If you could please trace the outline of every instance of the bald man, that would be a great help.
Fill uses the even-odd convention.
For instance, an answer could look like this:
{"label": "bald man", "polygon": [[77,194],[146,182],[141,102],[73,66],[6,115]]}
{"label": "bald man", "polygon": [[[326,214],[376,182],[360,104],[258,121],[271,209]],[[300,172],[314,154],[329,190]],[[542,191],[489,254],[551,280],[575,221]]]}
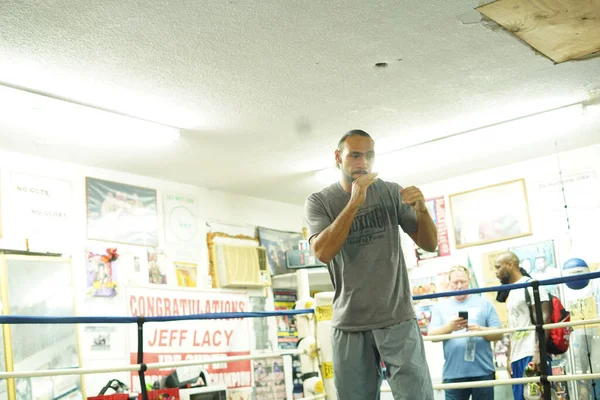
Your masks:
{"label": "bald man", "polygon": [[[511,333],[509,345],[508,363],[508,370],[510,377],[521,378],[528,364],[532,361],[538,373],[541,369],[538,337],[535,331],[521,331]],[[536,323],[531,320],[530,308],[526,304],[525,289],[512,289],[506,301],[509,327],[514,328],[524,328]],[[519,266],[519,259],[513,252],[506,252],[497,257],[495,264],[496,275],[502,284],[513,284],[522,283],[532,280],[523,275]],[[550,323],[551,308],[547,291],[544,287],[540,287],[540,299],[542,303],[543,324]],[[512,385],[515,400],[524,400],[524,385]],[[533,290],[531,286],[527,288],[533,303]],[[547,375],[551,375],[550,361]],[[546,339],[548,340],[549,333],[546,329]],[[536,318],[535,309],[532,316]],[[541,355],[549,358],[546,353]]]}

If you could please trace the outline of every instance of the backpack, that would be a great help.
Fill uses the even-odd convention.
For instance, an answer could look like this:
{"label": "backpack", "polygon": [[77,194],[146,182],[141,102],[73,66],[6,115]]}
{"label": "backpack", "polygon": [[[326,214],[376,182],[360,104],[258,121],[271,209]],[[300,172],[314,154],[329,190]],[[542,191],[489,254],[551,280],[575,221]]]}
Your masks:
{"label": "backpack", "polygon": [[[546,344],[546,349],[547,353],[557,355],[565,353],[569,349],[570,335],[573,329],[570,327],[561,327],[561,328],[550,329],[550,334]],[[570,322],[570,314],[564,307],[559,298],[547,292],[550,304],[551,323]],[[531,307],[532,303],[528,290],[524,287],[526,303],[528,307],[532,324],[534,320],[533,311]]]}

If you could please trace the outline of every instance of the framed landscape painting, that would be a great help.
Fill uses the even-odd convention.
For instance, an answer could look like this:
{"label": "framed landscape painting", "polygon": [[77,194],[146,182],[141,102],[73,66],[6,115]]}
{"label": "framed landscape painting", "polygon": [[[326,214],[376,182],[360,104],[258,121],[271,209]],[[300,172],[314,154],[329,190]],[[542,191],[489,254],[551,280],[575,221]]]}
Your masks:
{"label": "framed landscape painting", "polygon": [[449,196],[455,243],[457,249],[527,236],[532,234],[526,189],[525,180],[520,179],[501,183],[455,194]]}

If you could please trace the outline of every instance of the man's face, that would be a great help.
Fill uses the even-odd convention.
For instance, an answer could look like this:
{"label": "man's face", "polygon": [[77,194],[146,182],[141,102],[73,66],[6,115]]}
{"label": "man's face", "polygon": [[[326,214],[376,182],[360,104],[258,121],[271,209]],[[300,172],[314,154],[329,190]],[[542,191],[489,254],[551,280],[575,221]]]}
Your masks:
{"label": "man's face", "polygon": [[[449,285],[452,290],[464,290],[469,289],[469,275],[462,269],[457,269],[450,272],[449,279]],[[461,301],[465,299],[469,295],[462,295],[458,296],[455,296],[456,300]]]}
{"label": "man's face", "polygon": [[342,150],[336,150],[335,154],[337,163],[344,177],[348,181],[353,181],[362,175],[372,172],[372,168],[374,163],[375,154],[374,149],[374,143],[372,138],[356,135],[346,138],[344,146]]}
{"label": "man's face", "polygon": [[535,259],[535,267],[537,271],[543,272],[546,268],[547,266],[546,261],[544,257],[539,257]]}
{"label": "man's face", "polygon": [[512,266],[511,262],[501,259],[497,259],[495,263],[496,276],[500,281],[503,284],[508,284],[510,281],[510,274],[511,266]]}

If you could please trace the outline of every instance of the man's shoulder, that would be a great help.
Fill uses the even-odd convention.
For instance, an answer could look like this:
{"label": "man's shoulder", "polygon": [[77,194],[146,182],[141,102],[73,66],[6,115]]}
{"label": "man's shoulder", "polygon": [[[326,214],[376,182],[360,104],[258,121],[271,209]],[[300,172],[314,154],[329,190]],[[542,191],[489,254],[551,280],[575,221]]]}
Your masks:
{"label": "man's shoulder", "polygon": [[318,199],[322,200],[326,200],[330,198],[335,196],[339,193],[338,187],[338,183],[336,182],[318,191],[311,193],[308,197],[307,195],[307,199],[313,200]]}
{"label": "man's shoulder", "polygon": [[400,187],[402,186],[395,182],[383,180],[384,179],[378,179],[376,182],[379,186],[384,187],[384,186],[389,189],[393,189],[402,188]]}
{"label": "man's shoulder", "polygon": [[491,300],[484,294],[480,295],[481,296],[475,295],[471,297],[477,302],[480,307],[486,307],[493,308],[494,306]]}
{"label": "man's shoulder", "polygon": [[432,308],[434,308],[438,310],[445,310],[450,309],[454,306],[454,302],[449,298],[444,298],[446,299],[441,299],[439,300],[435,303],[434,304]]}

